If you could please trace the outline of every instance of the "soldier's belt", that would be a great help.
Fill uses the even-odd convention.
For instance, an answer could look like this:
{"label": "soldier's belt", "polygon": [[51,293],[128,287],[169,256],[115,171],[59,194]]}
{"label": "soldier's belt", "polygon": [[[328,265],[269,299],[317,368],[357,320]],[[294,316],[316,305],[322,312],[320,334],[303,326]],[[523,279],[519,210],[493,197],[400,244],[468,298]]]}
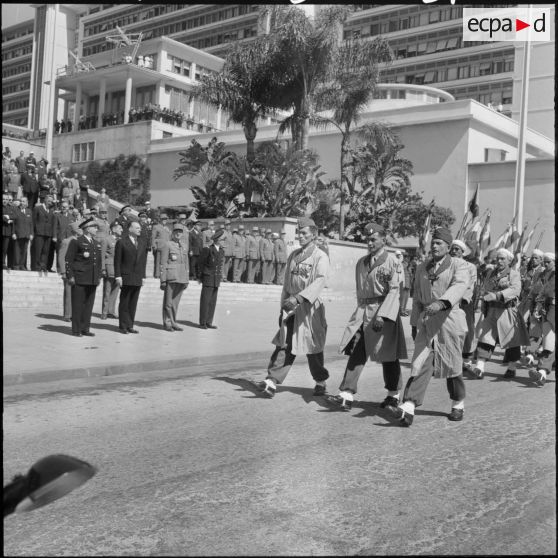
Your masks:
{"label": "soldier's belt", "polygon": [[507,302],[498,301],[494,301],[488,302],[489,307],[500,308],[512,308],[516,306],[517,306],[517,299],[514,299]]}
{"label": "soldier's belt", "polygon": [[386,297],[384,296],[380,296],[378,297],[364,298],[360,298],[359,301],[360,304],[375,304],[380,303],[384,301]]}

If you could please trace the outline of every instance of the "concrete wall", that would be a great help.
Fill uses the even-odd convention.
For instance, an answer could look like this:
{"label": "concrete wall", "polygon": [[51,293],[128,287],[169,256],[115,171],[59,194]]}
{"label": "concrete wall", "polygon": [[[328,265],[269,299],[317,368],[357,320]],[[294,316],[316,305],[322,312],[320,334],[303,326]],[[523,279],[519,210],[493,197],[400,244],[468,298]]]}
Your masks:
{"label": "concrete wall", "polygon": [[[546,231],[540,247],[545,251],[555,251],[555,245],[555,171],[553,158],[544,160],[526,160],[523,224],[529,223],[529,230],[540,217],[540,223],[538,229],[535,233],[530,249],[534,249],[534,244],[542,230]],[[492,243],[502,233],[513,216],[514,204],[514,183],[516,166],[514,161],[506,162],[482,163],[469,166],[469,178],[470,184],[480,183],[480,204],[481,212],[488,208],[492,208],[491,223],[491,231]]]}

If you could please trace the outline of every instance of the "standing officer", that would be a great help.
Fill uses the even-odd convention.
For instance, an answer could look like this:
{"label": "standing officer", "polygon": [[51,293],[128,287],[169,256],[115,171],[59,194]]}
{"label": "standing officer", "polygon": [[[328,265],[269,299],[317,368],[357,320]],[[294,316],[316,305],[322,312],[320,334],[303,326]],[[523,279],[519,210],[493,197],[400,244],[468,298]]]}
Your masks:
{"label": "standing officer", "polygon": [[233,283],[239,283],[241,279],[246,255],[245,248],[245,238],[239,232],[244,229],[243,225],[239,225],[238,228],[234,227],[232,231],[233,235]]}
{"label": "standing officer", "polygon": [[207,225],[207,228],[202,231],[202,248],[207,247],[212,245],[212,241],[215,231],[215,226],[214,221],[210,220]]}
{"label": "standing officer", "polygon": [[189,267],[190,277],[199,280],[200,276],[198,261],[203,245],[203,243],[200,223],[194,217],[192,229],[191,228],[189,235]]}
{"label": "standing officer", "polygon": [[199,262],[202,287],[200,298],[200,319],[199,321],[201,329],[218,329],[213,323],[218,291],[222,275],[222,269],[224,254],[223,244],[224,236],[224,232],[221,228],[213,236],[211,245],[203,248]]}
{"label": "standing officer", "polygon": [[222,281],[227,282],[233,256],[233,235],[231,231],[231,222],[227,218],[222,226],[224,230],[224,239],[223,243],[224,253],[223,272]]}
{"label": "standing officer", "polygon": [[400,293],[405,281],[404,272],[401,261],[394,255],[385,250],[386,232],[382,226],[372,223],[364,228],[369,235],[368,244],[368,255],[359,259],[356,265],[356,288],[357,306],[345,330],[339,350],[349,356],[339,394],[334,397],[328,397],[328,401],[332,402],[344,410],[351,410],[354,395],[357,391],[359,377],[368,359],[382,363],[384,383],[387,395],[381,406],[397,406],[399,402],[399,393],[402,386],[402,377],[399,359],[407,357],[405,338],[400,311]]}
{"label": "standing officer", "polygon": [[183,291],[187,288],[189,280],[188,246],[184,241],[184,226],[178,223],[174,225],[170,240],[163,244],[161,252],[161,261],[160,280],[161,288],[164,292],[162,313],[163,317],[163,325],[165,330],[170,332],[184,330],[177,324],[177,316],[178,308]]}
{"label": "standing officer", "polygon": [[329,269],[329,257],[316,246],[317,228],[313,220],[309,218],[299,218],[298,223],[298,235],[300,248],[292,252],[287,261],[287,271],[281,295],[279,329],[272,342],[276,347],[270,359],[266,379],[258,385],[265,396],[273,397],[276,390],[276,384],[281,384],[288,374],[297,355],[306,354],[312,377],[316,383],[313,395],[321,396],[326,394],[326,384],[329,374],[324,365],[324,350],[327,328],[324,306],[320,296],[326,282]]}
{"label": "standing officer", "polygon": [[140,332],[133,328],[140,291],[144,283],[145,277],[147,254],[146,246],[141,239],[141,224],[137,221],[128,221],[128,229],[124,231],[122,237],[116,242],[114,263],[116,281],[121,288],[118,313],[120,332],[124,334],[132,333],[136,334]]}
{"label": "standing officer", "polygon": [[111,225],[110,230],[110,234],[101,239],[103,269],[102,267],[103,287],[102,312],[101,319],[106,320],[109,316],[112,318],[117,318],[116,313],[116,302],[120,289],[115,279],[114,259],[116,243],[122,234],[122,226],[116,219]]}
{"label": "standing officer", "polygon": [[71,299],[72,317],[72,334],[78,337],[85,336],[94,336],[94,333],[90,332],[90,325],[96,290],[101,278],[102,261],[101,256],[101,244],[93,238],[97,229],[97,224],[95,218],[89,218],[79,225],[83,232],[82,236],[74,239],[69,243],[65,258],[66,266],[66,277],[68,282],[72,287]]}
{"label": "standing officer", "polygon": [[153,226],[152,233],[151,247],[153,252],[154,262],[153,277],[156,278],[160,277],[161,269],[161,252],[162,248],[170,239],[171,232],[167,225],[168,217],[166,213],[162,213],[160,216],[160,222],[158,222]]}
{"label": "standing officer", "polygon": [[259,251],[259,243],[255,235],[259,235],[259,228],[254,226],[252,229],[252,234],[248,234],[246,237],[246,249],[247,271],[247,277],[246,282],[251,284],[255,282],[255,277],[259,263],[260,252]]}
{"label": "standing officer", "polygon": [[412,313],[410,319],[415,347],[411,365],[411,376],[406,385],[402,403],[396,407],[391,405],[387,406],[399,419],[399,426],[408,427],[413,423],[415,407],[421,406],[431,377],[445,378],[452,406],[448,419],[452,421],[462,421],[464,412],[465,386],[462,375],[462,348],[467,329],[465,316],[459,305],[469,285],[469,275],[463,261],[450,256],[449,252],[453,239],[450,231],[446,228],[438,228],[433,232],[431,244],[432,257],[419,265],[416,274]]}
{"label": "standing officer", "polygon": [[41,198],[41,202],[36,205],[33,209],[34,235],[33,247],[33,256],[32,265],[34,262],[34,270],[46,272],[49,251],[54,229],[54,220],[55,216],[52,210],[52,198],[49,194]]}
{"label": "standing officer", "polygon": [[63,282],[63,319],[67,322],[72,322],[72,309],[71,300],[73,287],[69,284],[66,272],[66,255],[70,242],[83,234],[82,230],[79,226],[77,222],[71,222],[68,226],[68,236],[61,240],[60,247],[57,257],[57,266]]}
{"label": "standing officer", "polygon": [[282,232],[280,238],[278,235],[274,242],[274,249],[275,271],[275,284],[283,285],[286,261],[287,261],[287,248],[285,240],[286,234],[285,232]]}
{"label": "standing officer", "polygon": [[273,242],[271,237],[272,233],[271,229],[267,229],[265,238],[261,238],[260,243],[260,254],[262,269],[262,284],[271,284],[273,277],[274,257]]}
{"label": "standing officer", "polygon": [[3,247],[2,251],[3,255],[3,269],[8,269],[8,264],[10,259],[8,256],[8,251],[14,232],[14,227],[16,212],[11,204],[12,196],[10,192],[4,192],[3,195],[2,223],[3,227]]}

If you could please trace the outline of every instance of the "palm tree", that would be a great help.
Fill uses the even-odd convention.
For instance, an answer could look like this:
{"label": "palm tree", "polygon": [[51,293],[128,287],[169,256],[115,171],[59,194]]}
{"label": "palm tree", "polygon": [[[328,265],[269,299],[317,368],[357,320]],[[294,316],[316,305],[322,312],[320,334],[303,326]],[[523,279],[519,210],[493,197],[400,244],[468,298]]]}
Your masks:
{"label": "palm tree", "polygon": [[345,6],[331,6],[319,11],[315,19],[310,19],[302,10],[288,6],[274,6],[269,9],[271,33],[263,37],[269,46],[269,50],[273,55],[269,61],[270,70],[275,78],[273,105],[278,108],[292,110],[292,115],[283,121],[279,132],[291,129],[294,145],[298,150],[308,149],[308,137],[310,117],[314,110],[314,95],[318,87],[329,75],[332,57],[341,43],[342,25],[351,9]]}
{"label": "palm tree", "polygon": [[[257,132],[257,121],[269,114],[272,109],[270,102],[273,91],[273,80],[270,75],[270,68],[268,64],[271,46],[267,41],[257,40],[247,45],[234,43],[231,47],[231,51],[227,57],[221,73],[201,76],[200,84],[191,92],[191,97],[205,102],[228,112],[230,120],[242,125],[246,140],[246,158],[249,167],[252,163],[255,155],[254,143]],[[247,189],[244,193],[249,207],[250,201],[249,180]]]}
{"label": "palm tree", "polygon": [[[313,116],[312,123],[317,126],[327,126],[331,124],[337,128],[341,134],[340,165],[340,202],[339,235],[343,237],[344,227],[344,206],[347,192],[350,200],[353,196],[355,189],[354,181],[350,181],[348,173],[351,164],[350,145],[353,126],[357,124],[362,111],[366,108],[374,96],[379,76],[378,63],[391,62],[393,55],[388,43],[382,37],[372,41],[348,40],[334,52],[326,82],[316,92],[316,108],[327,112]],[[377,133],[385,132],[385,127],[377,123]]]}

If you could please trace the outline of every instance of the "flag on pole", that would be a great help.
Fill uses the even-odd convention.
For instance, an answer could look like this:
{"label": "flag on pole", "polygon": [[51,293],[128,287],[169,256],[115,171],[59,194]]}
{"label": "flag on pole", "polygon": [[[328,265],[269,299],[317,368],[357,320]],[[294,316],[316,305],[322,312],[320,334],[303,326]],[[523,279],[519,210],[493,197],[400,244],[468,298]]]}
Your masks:
{"label": "flag on pole", "polygon": [[472,217],[472,219],[474,219],[479,216],[479,208],[480,210],[479,201],[479,188],[480,184],[478,183],[477,182],[477,187],[475,193],[469,203],[469,211]]}
{"label": "flag on pole", "polygon": [[508,239],[511,235],[512,231],[513,223],[514,220],[512,218],[512,222],[509,223],[504,231],[496,241],[494,247],[494,249],[504,248],[506,245]]}
{"label": "flag on pole", "polygon": [[428,253],[431,236],[431,230],[432,214],[435,203],[433,198],[428,208],[428,211],[423,230],[422,234],[419,240],[419,247],[422,254],[425,255]]}
{"label": "flag on pole", "polygon": [[481,261],[482,262],[486,256],[491,242],[490,227],[490,221],[491,213],[489,209],[485,220],[482,229],[480,236],[479,249],[479,254],[478,256]]}
{"label": "flag on pole", "polygon": [[511,266],[513,270],[514,269],[519,270],[521,263],[522,248],[526,235],[526,231],[528,227],[528,223],[524,227],[522,232],[514,247],[514,258]]}
{"label": "flag on pole", "polygon": [[515,217],[512,221],[511,233],[506,240],[505,248],[509,250],[513,253],[517,242],[520,237],[520,234],[518,230],[515,221]]}
{"label": "flag on pole", "polygon": [[467,230],[471,229],[471,225],[474,221],[479,215],[479,188],[480,184],[478,182],[475,192],[468,205],[468,210],[465,214],[462,221],[460,228],[455,238],[462,240]]}
{"label": "flag on pole", "polygon": [[471,256],[478,257],[480,250],[480,241],[482,229],[481,220],[478,215],[472,219],[473,220],[469,228],[465,232],[463,236],[463,241],[468,245],[471,250]]}
{"label": "flag on pole", "polygon": [[535,231],[539,223],[539,219],[537,221],[525,239],[522,248],[522,253],[526,253],[528,249]]}

